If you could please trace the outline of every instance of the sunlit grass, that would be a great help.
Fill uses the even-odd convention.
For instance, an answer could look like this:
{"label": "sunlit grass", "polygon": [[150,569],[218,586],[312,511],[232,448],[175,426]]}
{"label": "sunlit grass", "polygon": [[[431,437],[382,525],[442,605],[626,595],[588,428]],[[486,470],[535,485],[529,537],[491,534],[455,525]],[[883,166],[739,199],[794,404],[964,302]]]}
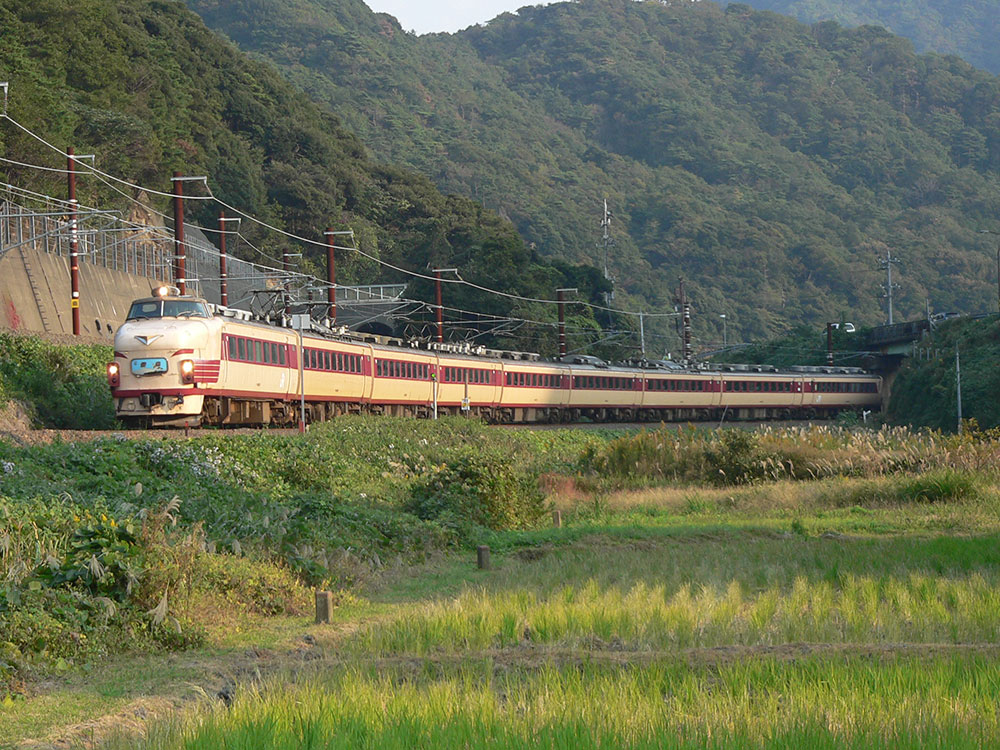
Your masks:
{"label": "sunlit grass", "polygon": [[[348,668],[243,693],[232,707],[213,710],[195,721],[157,726],[139,746],[147,750],[250,748],[544,748],[822,748],[826,747],[977,748],[991,744],[1000,732],[997,707],[1000,696],[1000,663],[974,654],[918,659],[809,658],[792,664],[770,658],[700,666],[659,662],[642,667],[546,664],[537,669],[513,670],[488,662],[470,663],[454,668],[400,666],[380,671]],[[136,746],[124,741],[111,747]]]}

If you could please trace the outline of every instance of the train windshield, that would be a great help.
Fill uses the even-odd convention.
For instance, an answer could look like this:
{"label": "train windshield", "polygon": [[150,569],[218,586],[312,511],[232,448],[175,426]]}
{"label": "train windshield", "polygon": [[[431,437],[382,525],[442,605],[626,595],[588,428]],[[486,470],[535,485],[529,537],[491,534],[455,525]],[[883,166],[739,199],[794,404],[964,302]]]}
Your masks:
{"label": "train windshield", "polygon": [[137,301],[133,303],[128,315],[129,320],[169,317],[187,317],[210,318],[211,314],[206,304],[200,301],[188,300],[153,300]]}

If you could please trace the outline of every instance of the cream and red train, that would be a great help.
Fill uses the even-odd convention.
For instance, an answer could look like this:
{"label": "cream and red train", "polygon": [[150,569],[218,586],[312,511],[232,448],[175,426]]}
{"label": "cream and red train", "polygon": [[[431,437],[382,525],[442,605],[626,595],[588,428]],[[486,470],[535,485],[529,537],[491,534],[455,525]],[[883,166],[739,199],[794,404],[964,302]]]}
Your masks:
{"label": "cream and red train", "polygon": [[682,369],[667,363],[645,363],[645,367],[609,365],[593,358],[579,358],[573,363],[540,360],[533,355],[481,350],[464,354],[459,347],[421,348],[398,341],[346,334],[324,336],[307,332],[303,338],[303,378],[300,382],[298,334],[292,330],[250,320],[234,310],[218,313],[202,299],[162,292],[132,304],[127,321],[117,330],[108,376],[119,419],[133,426],[262,425],[293,425],[299,420],[300,386],[304,380],[307,421],[322,421],[346,412],[430,416],[435,407],[442,413],[470,413],[496,423],[599,421],[665,421],[831,417],[844,410],[880,409],[882,379],[854,368],[794,368],[790,371],[722,365],[712,369]]}

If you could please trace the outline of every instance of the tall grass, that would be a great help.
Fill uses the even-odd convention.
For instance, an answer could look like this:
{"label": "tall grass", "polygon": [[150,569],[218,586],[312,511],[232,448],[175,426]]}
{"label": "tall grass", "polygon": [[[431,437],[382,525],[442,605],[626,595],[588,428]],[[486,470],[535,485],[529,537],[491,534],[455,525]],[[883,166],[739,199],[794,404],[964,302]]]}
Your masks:
{"label": "tall grass", "polygon": [[580,468],[604,477],[637,482],[681,481],[732,485],[791,479],[815,479],[840,476],[870,478],[947,469],[995,474],[1000,464],[1000,436],[992,432],[972,432],[959,436],[896,427],[873,431],[824,426],[765,428],[757,432],[732,429],[708,431],[689,427],[662,426],[658,429],[619,437],[605,446],[591,445],[581,458]]}
{"label": "tall grass", "polygon": [[783,536],[759,536],[736,533],[696,534],[628,540],[593,535],[572,546],[543,549],[538,555],[501,559],[498,569],[477,577],[455,592],[399,607],[396,617],[361,630],[343,647],[358,655],[428,654],[527,646],[545,649],[656,651],[735,645],[768,645],[802,641],[835,643],[942,642],[993,642],[1000,631],[1000,539],[996,534],[957,538],[886,537],[882,538],[810,537],[788,532]]}
{"label": "tall grass", "polygon": [[456,669],[426,668],[344,669],[277,688],[246,691],[230,709],[219,708],[192,721],[156,726],[143,741],[111,743],[110,748],[134,747],[149,750],[348,748],[424,747],[429,748],[818,748],[851,747],[912,748],[979,748],[994,742],[1000,731],[997,708],[1000,697],[1000,665],[994,660],[971,655],[919,660],[811,659],[796,663],[764,659],[693,668],[678,663],[654,663],[642,669],[581,664],[514,671],[491,663],[467,664]]}
{"label": "tall grass", "polygon": [[524,589],[493,593],[480,589],[468,590],[453,600],[427,604],[392,621],[365,629],[345,647],[360,654],[427,654],[531,645],[573,649],[664,650],[735,645],[769,645],[793,642],[855,643],[896,643],[901,642],[994,643],[1000,635],[1000,589],[995,581],[976,573],[961,581],[916,572],[905,578],[844,575],[834,582],[796,578],[789,588],[773,586],[753,593],[734,580],[723,586],[686,584],[674,590],[641,582],[626,586],[601,587],[593,580],[543,596]]}

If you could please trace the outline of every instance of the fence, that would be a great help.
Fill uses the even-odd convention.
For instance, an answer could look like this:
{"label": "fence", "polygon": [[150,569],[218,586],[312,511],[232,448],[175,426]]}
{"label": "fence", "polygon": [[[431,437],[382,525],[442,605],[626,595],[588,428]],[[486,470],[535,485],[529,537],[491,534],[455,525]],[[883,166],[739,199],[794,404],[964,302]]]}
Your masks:
{"label": "fence", "polygon": [[[80,261],[157,281],[170,281],[173,277],[174,239],[168,228],[130,223],[118,212],[81,208],[78,213],[77,234]],[[65,203],[53,200],[33,200],[36,208],[28,208],[8,198],[0,201],[0,256],[23,245],[51,254],[69,257],[71,234]],[[303,298],[308,288],[321,292],[316,299],[325,299],[326,289],[316,289],[315,280],[294,272],[285,272],[228,255],[227,260],[228,301],[231,307],[250,310],[254,291],[289,288],[292,298]],[[199,228],[185,223],[186,273],[188,291],[216,304],[220,302],[220,253]],[[405,291],[406,284],[380,284],[367,286],[338,286],[335,293],[338,305],[364,307],[399,301]]]}

